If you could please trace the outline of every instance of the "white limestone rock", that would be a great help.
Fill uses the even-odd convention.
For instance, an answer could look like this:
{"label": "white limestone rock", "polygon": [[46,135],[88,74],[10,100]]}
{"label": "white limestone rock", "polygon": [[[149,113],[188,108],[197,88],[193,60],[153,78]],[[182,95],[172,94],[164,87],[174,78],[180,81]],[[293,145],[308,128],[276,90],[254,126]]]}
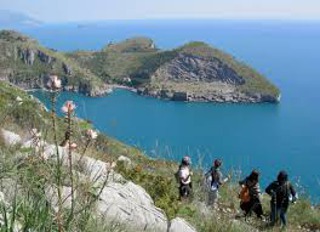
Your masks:
{"label": "white limestone rock", "polygon": [[168,225],[168,221],[163,211],[155,206],[153,201],[147,192],[141,187],[131,182],[128,182],[124,184],[116,183],[113,182],[107,185],[104,189],[100,197],[100,200],[97,204],[97,208],[98,212],[104,216],[106,220],[115,221],[125,224],[127,228],[134,229],[138,231],[152,231],[167,232]]}
{"label": "white limestone rock", "polygon": [[171,221],[169,229],[169,232],[196,232],[196,229],[193,227],[187,222],[183,219],[178,217],[176,218],[175,218]]}
{"label": "white limestone rock", "polygon": [[21,143],[22,140],[20,136],[19,135],[9,131],[2,129],[1,132],[3,138],[6,145],[15,145]]}

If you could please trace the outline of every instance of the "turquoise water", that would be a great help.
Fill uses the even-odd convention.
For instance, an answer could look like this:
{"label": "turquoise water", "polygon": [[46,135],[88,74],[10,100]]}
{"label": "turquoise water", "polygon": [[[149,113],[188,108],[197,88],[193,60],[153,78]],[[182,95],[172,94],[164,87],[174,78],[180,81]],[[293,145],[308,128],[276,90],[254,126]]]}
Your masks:
{"label": "turquoise water", "polygon": [[[240,168],[247,173],[253,168],[261,169],[263,186],[274,178],[280,169],[287,169],[294,180],[301,179],[301,183],[308,189],[314,199],[319,200],[320,186],[320,170],[318,166],[320,161],[320,65],[320,23],[282,22],[238,22],[226,21],[164,22],[150,22],[138,21],[130,23],[110,23],[79,29],[72,25],[53,25],[34,30],[25,31],[48,46],[62,50],[89,49],[98,49],[111,40],[116,41],[135,35],[146,35],[153,38],[161,48],[171,48],[190,40],[202,40],[228,51],[239,59],[248,63],[267,76],[281,88],[282,100],[279,105],[265,104],[251,105],[239,104],[177,103],[142,97],[128,91],[118,90],[108,97],[98,98],[90,98],[70,93],[63,93],[59,102],[69,99],[76,101],[78,106],[77,112],[79,116],[92,120],[98,129],[120,140],[140,148],[150,156],[163,157],[178,160],[186,153],[191,155],[195,164],[200,160],[204,166],[208,166],[216,156],[223,158],[226,168]],[[36,92],[36,95],[43,99],[43,93]]]}

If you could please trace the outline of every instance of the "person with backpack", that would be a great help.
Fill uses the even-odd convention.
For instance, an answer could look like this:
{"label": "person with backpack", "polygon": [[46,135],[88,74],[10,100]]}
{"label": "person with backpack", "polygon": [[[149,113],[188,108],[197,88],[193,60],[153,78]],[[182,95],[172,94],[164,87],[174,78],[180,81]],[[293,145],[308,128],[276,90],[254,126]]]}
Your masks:
{"label": "person with backpack", "polygon": [[287,225],[287,219],[286,215],[289,205],[290,200],[294,203],[297,199],[297,194],[291,183],[288,180],[288,175],[286,171],[280,171],[277,177],[277,180],[271,183],[265,190],[267,194],[271,196],[271,200],[270,204],[271,208],[271,216],[270,214],[271,226],[273,226],[274,225],[277,217],[279,214],[281,222],[284,227]]}
{"label": "person with backpack", "polygon": [[239,183],[241,187],[241,191],[239,196],[241,200],[240,204],[240,208],[245,212],[245,216],[250,216],[253,211],[256,214],[258,218],[262,219],[263,211],[260,197],[261,193],[260,189],[259,180],[260,173],[256,170],[253,170],[250,175],[243,180],[238,182]]}
{"label": "person with backpack", "polygon": [[216,209],[219,196],[219,192],[218,191],[220,186],[227,182],[230,178],[229,176],[223,179],[223,175],[220,169],[222,165],[222,161],[220,159],[216,159],[215,161],[214,159],[213,165],[211,168],[205,175],[206,182],[209,181],[209,188],[208,201],[208,205],[214,206],[212,207]]}
{"label": "person with backpack", "polygon": [[191,163],[191,160],[189,156],[184,156],[179,167],[178,173],[179,185],[180,200],[185,199],[189,197],[192,191],[192,184],[191,177],[193,173],[192,172],[190,167]]}

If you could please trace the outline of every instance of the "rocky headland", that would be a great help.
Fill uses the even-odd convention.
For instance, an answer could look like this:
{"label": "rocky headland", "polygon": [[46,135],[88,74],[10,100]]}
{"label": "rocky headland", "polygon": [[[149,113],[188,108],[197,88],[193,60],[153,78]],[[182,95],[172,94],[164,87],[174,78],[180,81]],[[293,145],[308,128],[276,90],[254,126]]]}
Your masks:
{"label": "rocky headland", "polygon": [[14,31],[0,31],[0,79],[8,81],[25,89],[35,89],[44,88],[50,73],[61,77],[64,90],[78,92],[90,96],[100,96],[109,92],[112,86],[122,86],[137,92],[138,94],[176,101],[235,102],[255,103],[264,102],[276,103],[280,101],[280,91],[270,81],[248,66],[238,61],[231,56],[202,42],[193,42],[172,50],[165,51],[159,50],[151,39],[143,38],[132,38],[119,43],[110,43],[100,51],[83,51],[64,53],[45,48],[32,39]]}

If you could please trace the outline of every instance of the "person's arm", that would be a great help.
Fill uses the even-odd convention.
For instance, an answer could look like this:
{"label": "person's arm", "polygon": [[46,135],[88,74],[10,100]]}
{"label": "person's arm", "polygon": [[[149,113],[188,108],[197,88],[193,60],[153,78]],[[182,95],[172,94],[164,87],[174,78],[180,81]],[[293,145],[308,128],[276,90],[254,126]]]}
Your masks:
{"label": "person's arm", "polygon": [[268,195],[272,196],[274,191],[274,183],[273,183],[269,184],[269,185],[265,190],[265,191]]}
{"label": "person's arm", "polygon": [[292,202],[295,202],[298,198],[297,193],[294,188],[292,184],[290,182],[289,185],[290,192],[292,196]]}
{"label": "person's arm", "polygon": [[228,176],[224,178],[222,173],[219,171],[218,174],[219,179],[218,180],[219,185],[222,185],[229,181],[230,177]]}

